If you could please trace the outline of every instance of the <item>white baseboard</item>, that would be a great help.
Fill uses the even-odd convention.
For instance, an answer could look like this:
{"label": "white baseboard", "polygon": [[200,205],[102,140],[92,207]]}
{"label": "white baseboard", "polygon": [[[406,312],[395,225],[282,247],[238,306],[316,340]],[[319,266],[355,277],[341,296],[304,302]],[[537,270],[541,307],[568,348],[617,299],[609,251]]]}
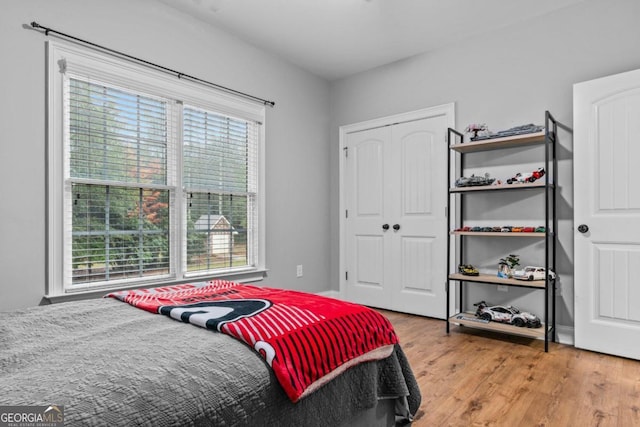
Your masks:
{"label": "white baseboard", "polygon": [[559,343],[574,346],[574,327],[561,325],[556,325],[557,338]]}
{"label": "white baseboard", "polygon": [[318,295],[329,297],[337,299],[341,299],[340,296],[340,291],[330,290],[328,291],[317,292]]}

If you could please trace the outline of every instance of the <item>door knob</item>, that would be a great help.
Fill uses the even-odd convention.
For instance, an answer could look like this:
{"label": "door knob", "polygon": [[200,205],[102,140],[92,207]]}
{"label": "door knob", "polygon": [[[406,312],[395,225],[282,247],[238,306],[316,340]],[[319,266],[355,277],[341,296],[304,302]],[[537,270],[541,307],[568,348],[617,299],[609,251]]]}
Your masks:
{"label": "door knob", "polygon": [[400,229],[400,225],[398,224],[394,224],[393,227],[394,230],[397,231]]}
{"label": "door knob", "polygon": [[578,226],[578,231],[581,233],[585,233],[589,231],[589,227],[585,224],[582,224]]}
{"label": "door knob", "polygon": [[382,227],[382,229],[386,231],[387,230],[389,229],[389,224],[383,224]]}

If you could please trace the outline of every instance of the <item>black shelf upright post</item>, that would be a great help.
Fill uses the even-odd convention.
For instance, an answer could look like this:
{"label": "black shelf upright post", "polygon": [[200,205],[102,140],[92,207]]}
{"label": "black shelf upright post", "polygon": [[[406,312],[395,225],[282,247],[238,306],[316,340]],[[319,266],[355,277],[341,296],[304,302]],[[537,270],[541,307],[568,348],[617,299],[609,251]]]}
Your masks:
{"label": "black shelf upright post", "polygon": [[[549,336],[552,342],[556,342],[556,297],[557,275],[553,278],[549,278],[549,271],[556,272],[557,216],[557,192],[558,182],[556,149],[557,135],[557,122],[549,111],[545,111],[545,167],[547,172],[545,180],[545,267],[546,274],[545,281],[545,317],[546,321],[545,342],[545,352],[548,352]],[[551,323],[549,326],[549,319],[551,319]]]}
{"label": "black shelf upright post", "polygon": [[[452,212],[451,200],[452,194],[450,190],[451,181],[451,151],[450,147],[456,142],[464,143],[464,135],[452,128],[448,128],[447,141],[448,146],[447,149],[447,180],[449,181],[447,187],[447,226],[446,235],[447,245],[446,284],[446,333],[450,333],[450,324],[449,319],[451,315],[450,310],[451,282],[449,278],[451,261],[451,238],[458,238],[455,236],[452,237],[450,233],[455,227],[457,212]],[[459,211],[462,218],[463,213],[463,199],[461,196],[458,200],[460,204]],[[459,246],[459,252],[458,254],[459,260],[462,260],[463,249],[461,240]],[[464,166],[464,157],[462,155],[460,171]],[[462,291],[460,291],[460,307],[462,307]]]}

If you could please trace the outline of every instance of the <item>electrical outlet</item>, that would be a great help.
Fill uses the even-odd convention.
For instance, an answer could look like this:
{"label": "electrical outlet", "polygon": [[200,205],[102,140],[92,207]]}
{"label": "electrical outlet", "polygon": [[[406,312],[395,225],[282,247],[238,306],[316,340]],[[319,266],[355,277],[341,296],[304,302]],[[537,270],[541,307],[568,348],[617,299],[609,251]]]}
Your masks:
{"label": "electrical outlet", "polygon": [[303,265],[297,265],[296,274],[297,277],[302,277],[303,275]]}
{"label": "electrical outlet", "polygon": [[497,285],[497,290],[503,292],[507,292],[508,290],[508,286],[504,285]]}

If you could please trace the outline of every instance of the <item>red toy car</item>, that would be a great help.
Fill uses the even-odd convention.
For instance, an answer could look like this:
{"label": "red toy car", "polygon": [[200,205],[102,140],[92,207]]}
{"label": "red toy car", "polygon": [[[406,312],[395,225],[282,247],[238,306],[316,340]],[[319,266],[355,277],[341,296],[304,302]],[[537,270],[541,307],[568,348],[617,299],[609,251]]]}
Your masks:
{"label": "red toy car", "polygon": [[538,168],[536,171],[529,173],[524,174],[518,173],[512,178],[507,179],[507,184],[518,183],[530,182],[531,183],[535,181],[545,175],[545,168]]}

